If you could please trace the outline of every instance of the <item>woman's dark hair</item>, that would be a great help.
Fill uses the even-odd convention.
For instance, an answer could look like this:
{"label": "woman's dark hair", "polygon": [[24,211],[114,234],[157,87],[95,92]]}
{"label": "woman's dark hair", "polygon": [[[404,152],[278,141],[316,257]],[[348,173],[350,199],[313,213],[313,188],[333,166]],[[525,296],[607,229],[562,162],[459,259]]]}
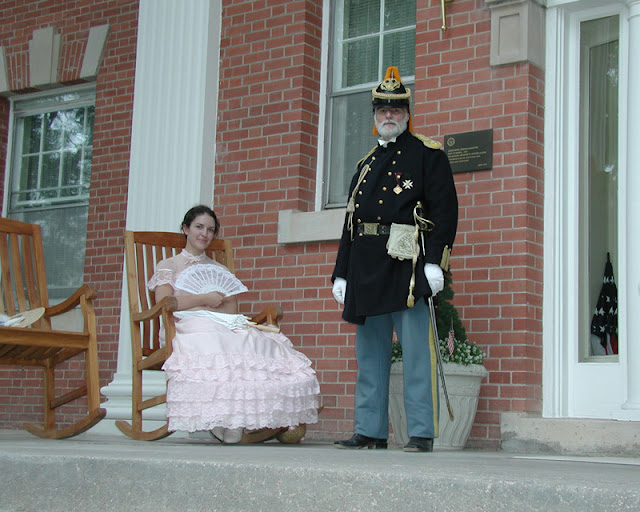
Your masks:
{"label": "woman's dark hair", "polygon": [[215,223],[215,229],[214,233],[217,237],[220,226],[218,219],[215,213],[212,209],[205,205],[197,205],[188,210],[185,215],[182,222],[181,227],[181,231],[183,226],[189,228],[191,224],[198,215],[206,214],[213,218]]}

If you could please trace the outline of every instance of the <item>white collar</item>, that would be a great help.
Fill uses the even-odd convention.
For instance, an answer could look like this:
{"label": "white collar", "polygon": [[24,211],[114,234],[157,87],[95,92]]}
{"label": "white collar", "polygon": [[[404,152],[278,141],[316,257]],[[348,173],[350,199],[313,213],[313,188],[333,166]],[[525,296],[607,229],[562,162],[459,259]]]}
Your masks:
{"label": "white collar", "polygon": [[194,255],[189,252],[185,249],[182,249],[181,255],[182,255],[191,261],[203,261],[208,259],[208,258],[204,252],[202,254],[198,255]]}
{"label": "white collar", "polygon": [[392,139],[388,140],[382,139],[378,139],[378,141],[379,145],[385,148],[386,148],[388,143],[395,143],[397,137],[393,137]]}

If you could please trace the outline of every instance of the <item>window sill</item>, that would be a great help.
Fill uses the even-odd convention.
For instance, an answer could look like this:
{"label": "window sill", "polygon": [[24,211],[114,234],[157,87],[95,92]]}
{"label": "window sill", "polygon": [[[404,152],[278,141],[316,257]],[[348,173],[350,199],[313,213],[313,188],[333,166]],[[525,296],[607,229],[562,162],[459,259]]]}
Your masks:
{"label": "window sill", "polygon": [[336,209],[311,212],[302,212],[295,210],[284,210],[279,212],[278,227],[278,243],[285,244],[312,242],[331,241],[340,240],[346,212],[346,208]]}

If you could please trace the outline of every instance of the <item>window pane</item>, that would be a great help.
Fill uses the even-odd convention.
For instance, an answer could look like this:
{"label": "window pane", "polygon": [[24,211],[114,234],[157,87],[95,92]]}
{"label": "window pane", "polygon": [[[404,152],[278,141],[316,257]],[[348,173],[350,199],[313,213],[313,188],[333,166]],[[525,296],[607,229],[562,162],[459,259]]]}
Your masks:
{"label": "window pane", "polygon": [[346,39],[373,33],[379,31],[380,0],[345,0],[344,11],[344,17],[343,38]]}
{"label": "window pane", "polygon": [[345,44],[343,55],[343,80],[342,87],[348,87],[368,82],[375,81],[378,79],[378,37],[359,40]]}
{"label": "window pane", "polygon": [[44,117],[44,145],[43,150],[46,151],[56,150],[60,148],[62,143],[62,134],[63,136],[62,126],[58,119],[58,113],[47,113]]}
{"label": "window pane", "polygon": [[80,188],[73,185],[79,185],[80,181],[82,160],[82,154],[79,150],[75,152],[68,152],[64,155],[62,181],[62,186],[61,195],[65,197],[72,196],[80,195]]}
{"label": "window pane", "polygon": [[41,174],[41,179],[40,188],[58,188],[58,181],[60,162],[60,153],[51,153],[43,155],[43,162]]}
{"label": "window pane", "polygon": [[12,218],[25,222],[38,224],[41,226],[49,295],[50,300],[54,301],[66,298],[83,283],[88,210],[88,206],[45,210],[38,210],[24,211],[11,215]]}
{"label": "window pane", "polygon": [[618,16],[581,22],[580,89],[580,218],[583,219],[580,232],[581,276],[581,334],[582,346],[580,352],[582,361],[591,356],[617,355],[617,321],[613,323],[614,337],[606,335],[602,338],[591,333],[592,320],[598,320],[596,309],[603,283],[603,275],[608,252],[610,253],[614,276],[617,270],[618,224],[617,218],[618,204],[618,97],[619,47]]}
{"label": "window pane", "polygon": [[415,30],[407,31],[397,32],[384,36],[383,55],[383,67],[385,70],[390,66],[394,65],[398,68],[401,77],[407,76],[411,76],[415,74]]}
{"label": "window pane", "polygon": [[384,25],[384,29],[388,30],[415,24],[416,10],[416,0],[385,0]]}
{"label": "window pane", "polygon": [[28,156],[22,158],[20,190],[34,190],[38,188],[38,176],[39,156]]}
{"label": "window pane", "polygon": [[328,182],[328,205],[338,206],[346,204],[350,181],[356,169],[356,163],[361,158],[375,145],[376,141],[372,134],[373,124],[373,115],[371,107],[371,92],[367,91],[362,93],[337,97],[333,99],[331,107],[332,113],[332,134],[339,134],[338,138],[332,135],[334,141],[333,150],[329,156],[329,167],[331,171]]}
{"label": "window pane", "polygon": [[92,146],[93,142],[93,128],[94,123],[95,107],[90,107],[86,109],[85,131],[84,131],[86,139],[84,143],[88,146]]}
{"label": "window pane", "polygon": [[40,137],[42,126],[43,115],[36,115],[24,118],[22,121],[24,125],[24,137],[22,150],[23,154],[34,153],[39,152],[40,146]]}

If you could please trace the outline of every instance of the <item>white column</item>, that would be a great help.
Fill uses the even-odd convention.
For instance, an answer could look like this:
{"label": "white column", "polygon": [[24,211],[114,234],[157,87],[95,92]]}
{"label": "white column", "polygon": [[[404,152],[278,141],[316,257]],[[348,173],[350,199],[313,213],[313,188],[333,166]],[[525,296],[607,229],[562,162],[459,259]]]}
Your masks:
{"label": "white column", "polygon": [[[640,98],[637,92],[637,86],[640,82],[640,63],[638,56],[640,49],[640,0],[628,0],[629,10],[629,38],[627,127],[627,167],[626,200],[627,204],[626,221],[626,245],[627,277],[625,281],[627,304],[619,302],[619,310],[625,307],[627,352],[627,399],[622,409],[640,410],[640,339],[640,267],[638,263],[640,256],[640,241],[637,224],[633,221],[640,216],[640,146],[637,141],[638,126],[640,118]],[[634,419],[638,419],[636,412]]]}
{"label": "white column", "polygon": [[[126,229],[152,231],[177,231],[185,211],[196,203],[212,205],[217,107],[221,0],[190,0],[186,2],[171,0],[140,0],[127,213]],[[117,371],[112,382],[101,390],[108,399],[104,405],[108,415],[92,432],[114,432],[114,419],[131,419],[131,344],[126,284],[123,273],[122,308],[120,324]],[[145,382],[145,389],[149,394],[163,392],[165,382],[163,372],[149,372]],[[165,420],[164,410],[157,406],[144,417],[151,420]]]}

